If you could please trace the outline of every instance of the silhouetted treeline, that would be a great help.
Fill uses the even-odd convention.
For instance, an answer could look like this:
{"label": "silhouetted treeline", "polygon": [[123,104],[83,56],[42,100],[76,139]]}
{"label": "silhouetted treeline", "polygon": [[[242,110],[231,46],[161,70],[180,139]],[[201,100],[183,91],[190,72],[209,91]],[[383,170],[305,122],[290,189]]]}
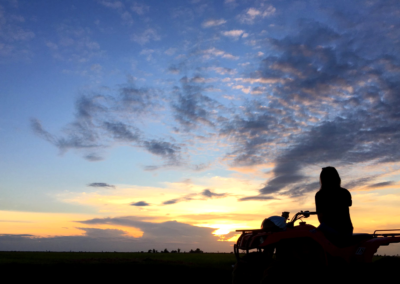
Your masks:
{"label": "silhouetted treeline", "polygon": [[166,249],[165,249],[162,251],[158,252],[158,251],[154,249],[150,249],[149,248],[148,253],[179,253],[182,251],[178,248],[177,250],[173,250],[170,252]]}
{"label": "silhouetted treeline", "polygon": [[[177,250],[173,250],[170,252],[166,249],[165,249],[162,251],[158,252],[158,251],[154,249],[150,249],[149,248],[148,253],[181,253],[181,250],[178,248]],[[198,248],[196,250],[192,250],[192,249],[188,252],[190,253],[204,253],[203,251]],[[182,252],[185,253],[187,252]]]}

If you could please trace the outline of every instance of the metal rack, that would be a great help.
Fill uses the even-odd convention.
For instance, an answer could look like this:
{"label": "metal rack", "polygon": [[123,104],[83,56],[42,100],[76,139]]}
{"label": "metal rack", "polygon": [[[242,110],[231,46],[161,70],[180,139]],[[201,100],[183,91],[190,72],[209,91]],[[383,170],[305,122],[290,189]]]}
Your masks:
{"label": "metal rack", "polygon": [[[385,230],[375,230],[373,234],[373,237],[393,237],[400,236],[400,229],[387,229]],[[377,232],[387,232],[385,233],[375,233]],[[389,233],[391,232],[395,232],[395,233]],[[397,231],[397,234],[396,232]]]}

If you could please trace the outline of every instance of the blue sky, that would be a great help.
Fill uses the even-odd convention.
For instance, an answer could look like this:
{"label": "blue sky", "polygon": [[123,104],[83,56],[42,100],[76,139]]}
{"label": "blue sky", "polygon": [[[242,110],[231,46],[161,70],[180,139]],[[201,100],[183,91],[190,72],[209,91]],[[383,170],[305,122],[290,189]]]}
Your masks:
{"label": "blue sky", "polygon": [[[9,219],[0,218],[6,227],[5,235],[28,234],[45,238],[98,236],[102,232],[137,239],[147,242],[148,224],[171,222],[204,229],[204,234],[229,240],[237,227],[255,227],[268,215],[312,208],[321,168],[329,165],[337,167],[346,187],[352,192],[355,229],[361,231],[400,226],[396,209],[398,202],[400,115],[399,102],[400,42],[400,7],[396,1],[219,1],[21,1],[11,0],[0,3],[0,172],[0,209]],[[47,215],[51,214],[63,224],[42,223],[43,231],[15,223],[23,221],[42,222]],[[230,250],[231,241],[220,242],[214,237],[213,249]],[[371,207],[371,199],[377,209],[387,206],[379,215],[366,210]],[[132,218],[124,228],[118,218]],[[220,233],[211,235],[210,228]]]}

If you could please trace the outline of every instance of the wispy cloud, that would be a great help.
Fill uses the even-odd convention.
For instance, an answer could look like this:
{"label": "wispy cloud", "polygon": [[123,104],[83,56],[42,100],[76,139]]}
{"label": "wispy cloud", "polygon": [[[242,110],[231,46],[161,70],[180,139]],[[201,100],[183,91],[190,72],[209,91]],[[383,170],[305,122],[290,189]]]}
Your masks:
{"label": "wispy cloud", "polygon": [[108,188],[116,188],[114,187],[116,186],[112,185],[106,183],[100,182],[95,182],[97,183],[92,183],[88,184],[88,186],[93,187]]}
{"label": "wispy cloud", "polygon": [[164,52],[164,53],[171,56],[172,55],[178,50],[175,48],[170,48],[168,49]]}
{"label": "wispy cloud", "polygon": [[77,150],[83,152],[83,156],[90,161],[97,161],[102,159],[99,153],[107,148],[112,147],[116,142],[143,149],[150,153],[163,159],[167,163],[163,166],[179,166],[182,162],[181,151],[182,145],[163,139],[153,139],[145,137],[143,133],[130,118],[133,114],[135,117],[135,121],[145,114],[151,113],[160,106],[159,103],[160,94],[155,90],[136,88],[132,86],[122,86],[114,97],[98,95],[79,97],[76,102],[76,116],[74,121],[67,125],[62,135],[54,135],[45,130],[39,120],[35,119],[31,119],[31,127],[34,133],[60,149],[61,153],[71,150]]}
{"label": "wispy cloud", "polygon": [[200,87],[191,83],[187,77],[183,77],[181,80],[181,88],[175,88],[175,99],[172,103],[172,108],[175,119],[180,124],[184,131],[188,132],[203,126],[214,127],[219,116],[217,111],[223,108],[218,102],[203,94]]}
{"label": "wispy cloud", "polygon": [[108,8],[117,9],[122,8],[124,6],[122,2],[120,1],[103,0],[100,0],[99,3],[104,6]]}
{"label": "wispy cloud", "polygon": [[229,37],[237,38],[241,36],[244,32],[243,30],[229,30],[231,31],[226,31],[222,32],[222,35]]}
{"label": "wispy cloud", "polygon": [[170,205],[178,203],[183,202],[198,200],[204,200],[216,198],[223,198],[231,196],[227,193],[216,193],[212,190],[208,189],[204,189],[202,192],[198,193],[193,193],[185,195],[181,197],[169,200],[166,201],[161,204],[166,205]]}
{"label": "wispy cloud", "polygon": [[222,75],[228,74],[226,75],[235,75],[237,72],[237,70],[235,69],[223,67],[212,66],[214,67],[211,67],[203,68],[208,71],[212,71]]}
{"label": "wispy cloud", "polygon": [[271,5],[262,4],[259,8],[254,8],[254,7],[246,9],[244,12],[239,15],[238,16],[238,20],[243,23],[249,24],[253,24],[257,18],[264,18],[272,15],[276,13],[276,8]]}
{"label": "wispy cloud", "polygon": [[147,150],[147,151],[153,154],[161,157],[167,160],[168,161],[168,165],[180,165],[181,160],[180,153],[181,148],[178,146],[172,143],[160,140],[148,140],[150,141],[145,141],[144,140],[143,145]]}
{"label": "wispy cloud", "polygon": [[[183,200],[179,199],[170,199],[172,200],[168,200],[164,202],[163,201],[163,205],[166,205],[175,204]],[[188,199],[183,199],[186,200]]]}
{"label": "wispy cloud", "polygon": [[202,26],[205,28],[213,27],[215,26],[219,26],[225,24],[227,21],[223,19],[211,19],[209,20],[208,20],[202,23]]}
{"label": "wispy cloud", "polygon": [[[132,26],[134,22],[133,18],[130,12],[128,11],[123,2],[119,1],[104,0],[100,0],[99,3],[103,6],[111,9],[118,13],[120,16],[123,24],[125,25]],[[134,11],[133,8],[132,11]]]}
{"label": "wispy cloud", "polygon": [[260,201],[273,200],[276,198],[269,196],[247,196],[249,197],[244,197],[237,200],[239,201]]}
{"label": "wispy cloud", "polygon": [[218,49],[213,47],[205,50],[202,50],[201,53],[203,54],[203,58],[208,59],[212,58],[213,57],[220,57],[228,59],[235,60],[239,59],[239,57]]}
{"label": "wispy cloud", "polygon": [[129,205],[133,206],[142,207],[146,206],[150,206],[150,204],[144,201],[140,201],[138,202],[134,202]]}
{"label": "wispy cloud", "polygon": [[217,198],[226,197],[227,195],[227,193],[222,193],[218,194],[214,192],[209,189],[206,189],[200,194],[208,198]]}
{"label": "wispy cloud", "polygon": [[143,45],[151,41],[157,41],[161,40],[161,37],[156,30],[152,28],[149,28],[147,29],[141,33],[136,33],[132,35],[131,39],[136,42],[142,45]]}
{"label": "wispy cloud", "polygon": [[93,59],[101,57],[103,51],[100,46],[98,42],[92,39],[92,31],[88,28],[77,26],[62,24],[57,29],[57,37],[54,39],[46,41],[46,45],[54,58],[60,60],[69,62],[82,63],[88,62]]}
{"label": "wispy cloud", "polygon": [[377,188],[389,186],[394,184],[396,182],[391,181],[387,181],[385,182],[381,182],[368,185],[369,188]]}
{"label": "wispy cloud", "polygon": [[13,7],[13,11],[9,11],[5,9],[1,4],[0,6],[0,57],[7,57],[20,55],[21,56],[27,56],[29,46],[27,45],[31,40],[35,38],[36,34],[29,28],[29,25],[24,17],[18,13],[20,11],[15,10],[19,5],[10,5]]}
{"label": "wispy cloud", "polygon": [[150,8],[150,7],[141,3],[136,2],[135,1],[131,7],[131,10],[135,12],[136,14],[141,15],[145,14],[145,13],[149,12]]}

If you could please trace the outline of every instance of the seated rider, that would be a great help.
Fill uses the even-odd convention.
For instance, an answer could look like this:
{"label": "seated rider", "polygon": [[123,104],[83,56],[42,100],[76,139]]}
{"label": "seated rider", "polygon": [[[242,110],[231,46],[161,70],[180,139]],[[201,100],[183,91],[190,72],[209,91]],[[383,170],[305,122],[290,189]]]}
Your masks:
{"label": "seated rider", "polygon": [[337,170],[333,167],[326,167],[322,169],[320,176],[320,181],[321,187],[315,196],[316,209],[320,223],[318,229],[322,231],[328,239],[337,245],[343,245],[346,241],[353,233],[353,228],[350,216],[349,208],[352,204],[351,193],[346,189],[341,187],[341,180]]}

